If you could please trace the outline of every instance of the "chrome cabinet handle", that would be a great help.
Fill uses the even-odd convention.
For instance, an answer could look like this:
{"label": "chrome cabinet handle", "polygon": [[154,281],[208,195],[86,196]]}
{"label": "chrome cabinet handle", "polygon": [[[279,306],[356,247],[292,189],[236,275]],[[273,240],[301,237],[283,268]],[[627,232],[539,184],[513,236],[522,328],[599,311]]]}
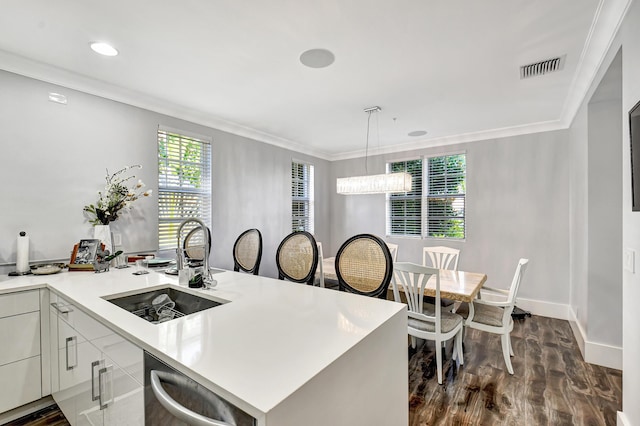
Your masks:
{"label": "chrome cabinet handle", "polygon": [[171,375],[157,370],[151,370],[150,377],[151,386],[154,394],[162,406],[175,417],[191,425],[200,426],[233,426],[229,423],[209,418],[194,412],[176,402],[164,389],[161,383],[161,379],[170,382],[171,380]]}
{"label": "chrome cabinet handle", "polygon": [[104,362],[99,360],[97,361],[92,362],[91,367],[91,387],[92,401],[95,401],[99,399],[100,394],[100,390],[98,385],[95,380],[95,371],[96,367],[102,367]]}
{"label": "chrome cabinet handle", "polygon": [[113,379],[112,375],[113,367],[114,366],[110,365],[100,369],[98,373],[98,382],[99,394],[98,392],[99,406],[100,410],[107,408],[109,404],[113,403]]}
{"label": "chrome cabinet handle", "polygon": [[[71,370],[77,366],[77,336],[66,337],[65,342],[66,367],[67,372]],[[69,352],[70,343],[72,343],[74,348],[73,356],[72,360],[73,364],[70,363],[70,350]]]}
{"label": "chrome cabinet handle", "polygon": [[50,305],[54,308],[61,314],[67,314],[74,311],[73,310],[67,306],[63,306],[56,302],[52,302]]}

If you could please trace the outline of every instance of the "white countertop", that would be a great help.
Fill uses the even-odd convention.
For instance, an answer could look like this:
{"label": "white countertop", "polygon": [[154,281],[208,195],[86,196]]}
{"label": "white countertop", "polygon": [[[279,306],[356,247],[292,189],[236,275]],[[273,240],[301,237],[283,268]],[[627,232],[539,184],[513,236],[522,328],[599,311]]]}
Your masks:
{"label": "white countertop", "polygon": [[87,272],[62,272],[54,275],[13,277],[0,283],[0,294],[45,286],[75,303],[87,313],[131,341],[252,414],[267,413],[313,377],[404,308],[402,304],[241,273],[227,271],[213,275],[219,284],[211,290],[194,290],[182,287],[184,291],[196,291],[216,300],[230,302],[223,305],[157,325],[148,322],[106,301],[102,297],[170,284],[177,287],[177,277],[155,272],[135,277],[131,268],[98,274]]}

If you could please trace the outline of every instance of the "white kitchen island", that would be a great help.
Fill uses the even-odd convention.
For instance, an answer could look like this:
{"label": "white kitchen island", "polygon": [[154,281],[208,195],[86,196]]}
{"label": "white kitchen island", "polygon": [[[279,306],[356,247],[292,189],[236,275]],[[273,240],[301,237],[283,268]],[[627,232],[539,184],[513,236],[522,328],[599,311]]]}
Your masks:
{"label": "white kitchen island", "polygon": [[[0,283],[0,294],[44,287],[71,302],[85,313],[137,346],[203,385],[256,418],[258,425],[404,425],[408,423],[408,376],[407,367],[406,308],[402,304],[245,274],[227,271],[214,274],[218,286],[208,290],[193,290],[178,286],[175,278],[162,273],[134,276],[131,268],[98,274],[83,272],[63,272],[55,275],[16,277]],[[152,324],[108,302],[105,298],[139,292],[165,285],[171,285],[222,302],[220,306],[160,324]]]}

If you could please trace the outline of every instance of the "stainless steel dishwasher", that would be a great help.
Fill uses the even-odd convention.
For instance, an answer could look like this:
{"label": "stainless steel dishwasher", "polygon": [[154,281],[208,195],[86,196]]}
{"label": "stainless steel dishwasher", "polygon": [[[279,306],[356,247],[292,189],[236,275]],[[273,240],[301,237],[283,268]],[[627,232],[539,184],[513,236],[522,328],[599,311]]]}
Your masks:
{"label": "stainless steel dishwasher", "polygon": [[174,369],[147,352],[144,353],[145,386],[144,390],[145,406],[145,425],[166,425],[227,426],[231,425],[240,426],[255,426],[256,420],[250,415],[222,398],[190,378]]}

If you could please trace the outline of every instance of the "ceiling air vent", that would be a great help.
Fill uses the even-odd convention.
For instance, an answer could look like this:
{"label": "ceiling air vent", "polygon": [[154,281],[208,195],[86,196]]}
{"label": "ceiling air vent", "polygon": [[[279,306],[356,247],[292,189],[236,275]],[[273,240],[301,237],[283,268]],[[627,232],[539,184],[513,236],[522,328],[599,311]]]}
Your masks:
{"label": "ceiling air vent", "polygon": [[550,59],[523,66],[520,67],[520,78],[522,79],[534,77],[557,71],[562,70],[564,66],[566,55]]}

